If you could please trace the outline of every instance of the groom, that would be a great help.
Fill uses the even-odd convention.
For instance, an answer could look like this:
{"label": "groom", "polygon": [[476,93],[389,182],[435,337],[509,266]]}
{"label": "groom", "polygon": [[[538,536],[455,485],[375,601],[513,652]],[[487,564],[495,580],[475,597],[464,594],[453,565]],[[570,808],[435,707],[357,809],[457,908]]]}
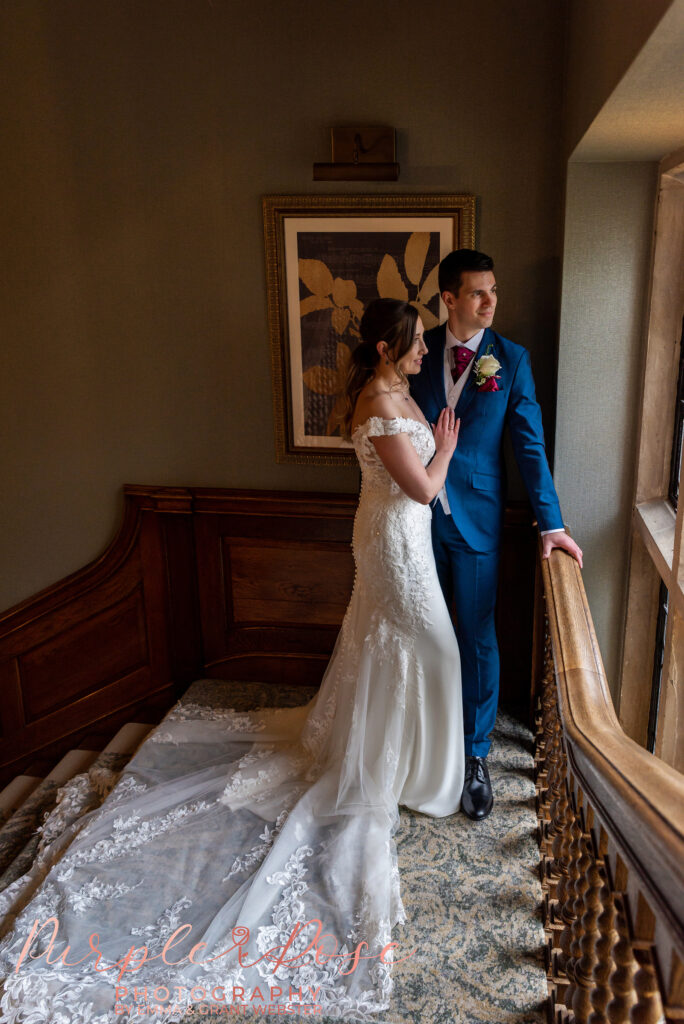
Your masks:
{"label": "groom", "polygon": [[504,428],[508,426],[516,458],[542,535],[545,559],[554,547],[564,548],[582,564],[582,551],[564,530],[559,503],[546,457],[540,409],[536,399],[528,351],[491,330],[497,299],[492,258],[472,249],[460,249],[443,258],[439,268],[439,289],[448,313],[448,321],[423,335],[428,349],[421,373],[412,379],[411,392],[429,422],[435,423],[440,412],[448,403],[461,421],[458,445],[452,456],[444,488],[433,504],[432,539],[438,574],[448,606],[455,606],[457,622],[456,630],[461,654],[466,766],[461,808],[468,817],[477,820],[487,817],[494,801],[486,761],[498,704],[499,660],[495,629],[495,610],[499,549],[504,507],[504,469],[502,443]]}

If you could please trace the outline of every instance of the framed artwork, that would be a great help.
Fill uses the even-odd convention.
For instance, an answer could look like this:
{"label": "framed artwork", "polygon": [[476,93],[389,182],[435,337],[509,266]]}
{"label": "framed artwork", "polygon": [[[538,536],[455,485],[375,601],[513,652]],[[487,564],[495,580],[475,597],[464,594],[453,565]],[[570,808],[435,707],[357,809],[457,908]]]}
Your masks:
{"label": "framed artwork", "polygon": [[359,324],[367,303],[378,297],[404,299],[416,307],[427,330],[446,318],[438,290],[437,269],[440,261],[451,249],[474,246],[475,197],[471,195],[266,196],[263,200],[269,321],[277,462],[351,464],[355,461],[351,444],[341,437],[338,417],[344,406],[342,395],[350,354],[360,341]]}

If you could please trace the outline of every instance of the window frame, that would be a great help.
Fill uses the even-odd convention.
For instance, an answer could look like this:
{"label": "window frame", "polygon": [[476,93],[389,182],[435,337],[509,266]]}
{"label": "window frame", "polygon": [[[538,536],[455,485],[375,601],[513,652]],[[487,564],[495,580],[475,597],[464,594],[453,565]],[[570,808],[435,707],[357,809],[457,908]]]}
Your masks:
{"label": "window frame", "polygon": [[[684,430],[684,355],[683,351],[684,283],[681,267],[684,254],[684,148],[662,160],[659,171],[645,341],[645,360],[636,465],[628,589],[618,711],[620,722],[628,735],[671,765],[684,772],[684,595],[684,500],[679,500],[680,476],[674,488],[679,439]],[[669,592],[668,614],[662,626],[663,663],[658,694],[653,693],[661,588]]]}

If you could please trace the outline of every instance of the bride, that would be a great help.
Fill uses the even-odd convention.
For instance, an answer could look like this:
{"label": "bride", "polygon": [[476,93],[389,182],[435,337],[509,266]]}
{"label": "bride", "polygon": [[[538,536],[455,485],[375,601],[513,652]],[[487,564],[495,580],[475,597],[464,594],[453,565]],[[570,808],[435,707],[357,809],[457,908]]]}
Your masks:
{"label": "bride", "polygon": [[317,696],[306,707],[239,712],[180,702],[138,751],[105,803],[41,846],[29,885],[21,878],[0,895],[4,926],[0,941],[1,1021],[16,1024],[103,1024],[147,1014],[168,1022],[197,1014],[312,1014],[355,1021],[377,1021],[389,1005],[392,966],[412,954],[392,942],[392,927],[403,919],[394,835],[398,825],[398,803],[427,815],[444,816],[458,811],[464,771],[459,652],[432,558],[429,502],[440,491],[459,431],[451,410],[443,410],[433,432],[408,394],[406,375],[418,373],[424,352],[423,327],[413,306],[384,298],[369,304],[361,323],[363,341],[354,352],[347,385],[348,411],[343,425],[354,446],[362,470],[362,488],[354,526],[355,584],[335,648]]}

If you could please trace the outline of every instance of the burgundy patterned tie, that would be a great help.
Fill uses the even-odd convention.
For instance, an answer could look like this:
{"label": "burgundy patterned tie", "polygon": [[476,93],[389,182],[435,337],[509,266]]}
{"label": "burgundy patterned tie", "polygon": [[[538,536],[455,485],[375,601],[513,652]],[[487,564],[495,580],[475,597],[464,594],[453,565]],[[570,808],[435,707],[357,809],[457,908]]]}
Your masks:
{"label": "burgundy patterned tie", "polygon": [[469,365],[475,353],[464,346],[455,347],[452,350],[452,367],[451,372],[454,383],[458,380]]}

